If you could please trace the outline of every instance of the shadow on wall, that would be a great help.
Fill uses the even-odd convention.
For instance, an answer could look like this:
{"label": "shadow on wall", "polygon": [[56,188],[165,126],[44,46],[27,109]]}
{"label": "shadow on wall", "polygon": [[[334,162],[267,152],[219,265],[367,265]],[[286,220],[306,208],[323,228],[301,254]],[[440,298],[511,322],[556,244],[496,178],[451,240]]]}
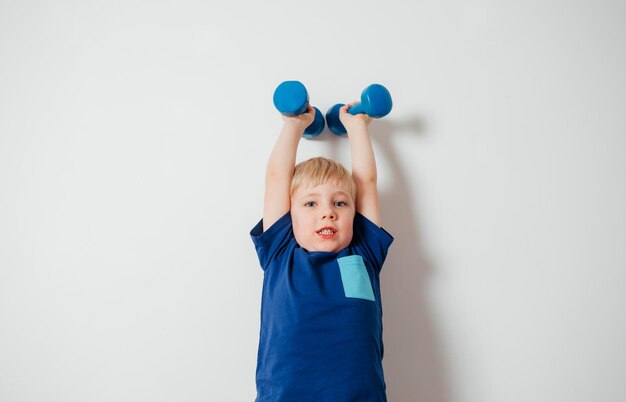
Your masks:
{"label": "shadow on wall", "polygon": [[385,346],[384,365],[388,399],[391,402],[451,402],[451,396],[445,374],[445,367],[428,300],[428,280],[433,268],[423,252],[416,211],[417,200],[411,199],[407,177],[410,173],[404,170],[394,152],[392,136],[409,135],[415,138],[425,134],[424,124],[419,118],[403,121],[380,120],[373,122],[372,136],[378,155],[384,154],[389,167],[385,179],[391,183],[390,190],[380,193],[383,227],[388,228],[395,239],[381,273],[384,324],[383,335]]}

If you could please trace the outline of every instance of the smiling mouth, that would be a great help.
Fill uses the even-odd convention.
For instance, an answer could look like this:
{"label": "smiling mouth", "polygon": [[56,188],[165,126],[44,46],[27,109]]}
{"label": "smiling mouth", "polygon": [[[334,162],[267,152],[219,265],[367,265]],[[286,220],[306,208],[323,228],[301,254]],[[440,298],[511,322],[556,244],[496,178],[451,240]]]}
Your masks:
{"label": "smiling mouth", "polygon": [[331,227],[325,227],[315,232],[321,235],[332,235],[336,233],[337,231],[337,230]]}

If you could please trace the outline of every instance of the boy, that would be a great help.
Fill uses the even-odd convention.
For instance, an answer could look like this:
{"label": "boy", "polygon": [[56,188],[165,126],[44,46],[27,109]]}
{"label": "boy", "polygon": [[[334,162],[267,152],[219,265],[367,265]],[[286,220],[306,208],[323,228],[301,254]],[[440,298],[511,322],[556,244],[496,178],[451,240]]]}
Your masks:
{"label": "boy", "polygon": [[365,114],[353,115],[346,112],[354,103],[341,108],[340,119],[346,128],[351,147],[352,175],[340,164],[325,158],[313,158],[299,164],[294,169],[297,147],[304,130],[313,120],[315,111],[309,106],[308,113],[293,117],[283,117],[284,124],[267,165],[263,219],[250,231],[264,274],[261,311],[261,325],[256,376],[257,393],[256,402],[386,402],[383,368],[382,315],[379,274],[393,237],[380,227],[376,164],[368,130],[371,118]]}

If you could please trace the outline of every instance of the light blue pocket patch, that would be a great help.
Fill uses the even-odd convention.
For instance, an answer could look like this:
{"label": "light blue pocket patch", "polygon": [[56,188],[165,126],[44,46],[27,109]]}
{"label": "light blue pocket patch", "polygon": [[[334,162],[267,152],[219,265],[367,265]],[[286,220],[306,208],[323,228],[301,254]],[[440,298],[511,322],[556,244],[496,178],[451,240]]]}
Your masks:
{"label": "light blue pocket patch", "polygon": [[375,301],[375,298],[369,276],[362,257],[358,255],[354,255],[338,258],[337,261],[339,265],[342,282],[346,298],[357,298]]}

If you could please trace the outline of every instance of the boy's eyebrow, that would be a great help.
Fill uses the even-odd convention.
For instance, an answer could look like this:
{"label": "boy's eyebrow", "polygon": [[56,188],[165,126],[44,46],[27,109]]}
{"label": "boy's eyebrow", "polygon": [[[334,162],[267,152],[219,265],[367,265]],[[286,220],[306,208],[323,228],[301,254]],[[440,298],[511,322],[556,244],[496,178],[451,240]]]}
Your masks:
{"label": "boy's eyebrow", "polygon": [[[320,193],[316,192],[313,192],[302,195],[305,197],[316,196],[320,196]],[[347,196],[350,194],[342,190],[338,190],[333,193],[333,195],[337,194],[341,194]]]}

